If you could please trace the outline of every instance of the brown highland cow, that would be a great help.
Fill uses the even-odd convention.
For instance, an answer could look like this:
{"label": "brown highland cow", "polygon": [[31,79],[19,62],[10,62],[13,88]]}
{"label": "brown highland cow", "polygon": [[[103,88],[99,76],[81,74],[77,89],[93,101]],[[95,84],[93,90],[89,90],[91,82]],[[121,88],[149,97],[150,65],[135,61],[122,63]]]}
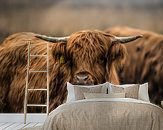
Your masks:
{"label": "brown highland cow", "polygon": [[[60,38],[49,37],[32,33],[18,33],[10,36],[4,41],[0,47],[0,110],[2,112],[23,112],[24,97],[25,91],[25,84],[27,60],[27,41],[31,41],[32,44],[31,51],[32,54],[46,54],[46,43],[49,43],[50,49],[49,61],[50,63],[49,67],[50,83],[50,112],[54,109],[59,105],[63,103],[66,98],[67,92],[66,86],[66,82],[70,82],[73,84],[83,84],[87,85],[104,83],[104,82],[109,81],[115,84],[119,84],[119,80],[115,69],[115,65],[118,66],[124,61],[126,53],[125,47],[122,43],[126,43],[135,40],[141,36],[120,37],[116,37],[107,33],[99,31],[92,31],[88,30],[86,31],[82,31],[72,34],[70,37]],[[31,73],[29,79],[29,88],[46,88],[46,73]],[[28,103],[42,104],[46,104],[46,93],[42,92],[33,92],[33,91],[29,93]],[[46,70],[46,60],[42,57],[35,57],[30,60],[31,65],[31,69],[38,70]],[[28,112],[44,112],[43,108],[37,107],[29,107]]]}
{"label": "brown highland cow", "polygon": [[124,36],[142,34],[143,38],[125,45],[127,49],[128,54],[126,59],[127,59],[125,64],[123,68],[119,70],[118,74],[119,74],[121,84],[122,83],[140,83],[149,82],[149,94],[151,102],[155,103],[160,105],[160,101],[163,100],[163,35],[162,35],[148,31],[141,30],[127,27],[115,27],[108,29],[106,32],[110,33],[117,36]]}

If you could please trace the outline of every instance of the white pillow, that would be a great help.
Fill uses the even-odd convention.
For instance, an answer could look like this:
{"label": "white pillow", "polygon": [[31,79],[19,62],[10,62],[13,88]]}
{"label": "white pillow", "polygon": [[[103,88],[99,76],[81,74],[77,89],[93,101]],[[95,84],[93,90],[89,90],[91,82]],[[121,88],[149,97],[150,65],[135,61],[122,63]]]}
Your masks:
{"label": "white pillow", "polygon": [[163,101],[161,101],[161,105],[163,108]]}
{"label": "white pillow", "polygon": [[84,97],[87,99],[98,98],[125,98],[125,93],[111,93],[107,94],[103,93],[84,93]]}
{"label": "white pillow", "polygon": [[74,88],[73,85],[71,83],[67,82],[67,92],[68,90],[67,101],[66,102],[76,101],[75,100]]}
{"label": "white pillow", "polygon": [[[148,83],[143,83],[145,84],[140,84],[139,86],[138,95],[138,99],[141,100],[148,102],[150,102],[149,98],[148,87]],[[137,84],[130,84],[116,85],[109,83],[108,89],[108,93],[110,91],[112,91],[112,87],[110,86],[115,86],[125,88],[135,85]]]}
{"label": "white pillow", "polygon": [[139,85],[140,84],[135,84],[121,85],[115,85],[110,83],[109,87],[108,88],[108,93],[125,93],[125,97],[127,98],[131,98],[138,99]]}
{"label": "white pillow", "polygon": [[[76,100],[80,100],[76,98],[76,95],[79,94],[81,95],[79,96],[83,95],[83,98],[79,97],[80,99],[84,99],[84,92],[94,92],[95,89],[95,92],[98,88],[98,91],[100,87],[100,91],[97,92],[100,93],[107,93],[107,87],[109,83],[107,82],[102,84],[96,85],[72,85],[71,83],[67,82],[67,92],[68,90],[67,101],[65,102],[71,102]],[[76,90],[79,89],[79,90],[82,89],[80,90],[82,91],[78,91],[78,93],[76,93],[75,94],[75,90]],[[80,94],[79,92],[81,92]]]}
{"label": "white pillow", "polygon": [[149,98],[148,87],[148,83],[143,83],[145,84],[141,84],[139,88],[139,92],[138,99],[141,100],[148,102],[150,102]]}

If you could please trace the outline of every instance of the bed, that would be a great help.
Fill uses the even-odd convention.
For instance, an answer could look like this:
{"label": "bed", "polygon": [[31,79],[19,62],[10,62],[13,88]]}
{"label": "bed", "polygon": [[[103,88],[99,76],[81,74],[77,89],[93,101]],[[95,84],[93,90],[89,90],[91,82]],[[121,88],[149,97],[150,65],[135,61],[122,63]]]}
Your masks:
{"label": "bed", "polygon": [[153,104],[139,100],[130,98],[95,98],[93,99],[88,99],[80,100],[69,103],[64,104],[60,106],[56,109],[50,113],[49,117],[46,120],[43,126],[43,130],[163,130],[163,109]]}
{"label": "bed", "polygon": [[48,130],[163,130],[163,109],[149,102],[148,88],[148,84],[138,85],[139,84],[121,85],[114,85],[109,83],[99,84],[101,85],[87,86],[74,85],[67,83],[68,91],[67,102],[61,105],[51,112],[41,128],[39,129]]}

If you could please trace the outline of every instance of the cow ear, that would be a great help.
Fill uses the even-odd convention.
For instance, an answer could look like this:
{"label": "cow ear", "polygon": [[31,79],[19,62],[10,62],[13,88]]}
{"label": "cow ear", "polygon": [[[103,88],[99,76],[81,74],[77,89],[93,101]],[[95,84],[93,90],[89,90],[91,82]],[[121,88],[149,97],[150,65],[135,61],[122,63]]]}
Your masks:
{"label": "cow ear", "polygon": [[109,57],[112,62],[114,62],[116,69],[118,66],[118,68],[122,66],[120,65],[123,65],[125,61],[127,53],[125,46],[121,44],[115,44],[111,47],[111,51],[110,53],[109,51],[110,55]]}
{"label": "cow ear", "polygon": [[61,63],[59,64],[64,64],[65,63],[67,58],[66,57],[66,43],[56,43],[58,44],[54,44],[52,48],[52,54],[55,61]]}

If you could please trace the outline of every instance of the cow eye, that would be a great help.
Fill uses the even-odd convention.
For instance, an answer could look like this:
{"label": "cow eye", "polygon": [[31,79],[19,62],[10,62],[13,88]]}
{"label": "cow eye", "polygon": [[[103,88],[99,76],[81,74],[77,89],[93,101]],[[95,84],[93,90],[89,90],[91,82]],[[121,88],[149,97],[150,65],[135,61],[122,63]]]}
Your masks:
{"label": "cow eye", "polygon": [[104,56],[103,56],[101,57],[100,57],[98,61],[100,64],[104,64],[106,60]]}
{"label": "cow eye", "polygon": [[75,49],[81,48],[81,45],[77,43],[74,45]]}

